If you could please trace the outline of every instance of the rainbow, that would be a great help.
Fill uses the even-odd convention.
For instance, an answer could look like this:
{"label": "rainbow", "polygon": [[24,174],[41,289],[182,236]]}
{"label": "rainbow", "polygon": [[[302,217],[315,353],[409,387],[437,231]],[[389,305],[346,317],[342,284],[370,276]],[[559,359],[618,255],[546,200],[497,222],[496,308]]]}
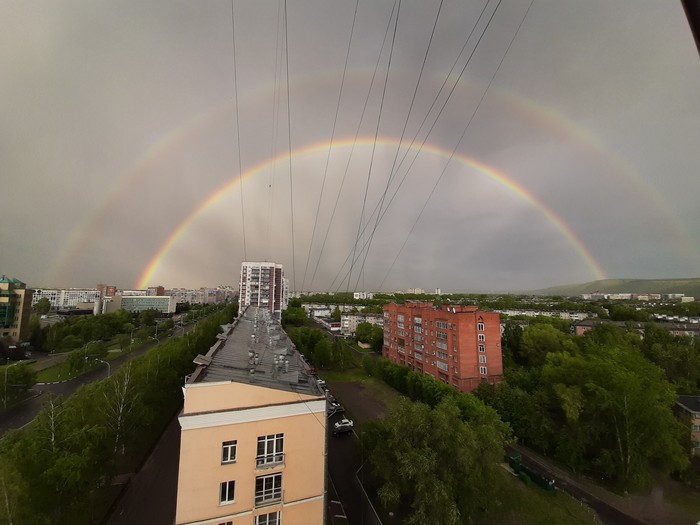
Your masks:
{"label": "rainbow", "polygon": [[[606,275],[600,264],[583,242],[568,225],[565,221],[539,199],[519,183],[495,168],[467,155],[456,153],[451,158],[472,170],[489,178],[536,208],[564,237],[575,250],[590,270],[595,279],[605,279]],[[209,208],[215,205],[228,193],[240,185],[242,181],[264,172],[276,163],[288,160],[289,155],[285,153],[274,158],[263,161],[249,169],[238,177],[224,184],[214,191],[190,212],[170,234],[151,259],[139,278],[136,289],[145,288],[152,280],[155,274],[172,248],[184,235],[192,223]],[[291,156],[295,158],[316,153],[326,152],[331,145],[327,142],[320,142],[292,151]],[[332,148],[349,147],[355,143],[359,146],[367,146],[373,144],[374,138],[350,138],[334,141]],[[449,159],[453,152],[431,144],[425,144],[420,152]],[[377,140],[378,146],[399,147],[399,141],[393,138],[383,137]]]}
{"label": "rainbow", "polygon": [[[158,168],[161,159],[166,158],[169,152],[185,147],[189,138],[226,122],[230,122],[233,117],[230,113],[234,107],[233,102],[228,102],[192,116],[151,143],[132,164],[128,171],[116,179],[111,189],[104,193],[104,197],[71,232],[68,238],[51,262],[44,277],[47,282],[57,281],[70,265],[69,259],[89,248],[89,243],[99,225],[104,222],[109,210],[126,196],[139,179],[147,176]],[[563,136],[612,168],[614,174],[627,181],[627,186],[639,192],[657,213],[677,247],[678,252],[684,252],[696,260],[700,254],[700,249],[688,229],[657,191],[637,173],[630,164],[604,146],[597,137],[582,127],[575,125],[563,115],[539,103],[512,92],[493,86],[486,101],[495,96],[501,106],[507,106],[513,111],[521,114],[529,121],[543,126],[559,136]],[[242,96],[241,103],[247,106],[267,103],[274,88],[270,84],[267,88],[258,86]],[[299,80],[301,90],[321,81],[338,80],[332,71]],[[251,175],[276,161],[261,161],[245,173]],[[312,150],[319,145],[313,145],[299,150],[298,154]],[[477,160],[473,166],[467,160],[467,164],[480,171]],[[358,70],[353,75],[363,75],[366,71]],[[533,197],[530,201],[536,206],[539,201]],[[237,184],[232,181],[226,191]],[[550,219],[551,224],[557,224],[556,219]],[[282,156],[275,160],[287,160]],[[434,146],[432,152],[440,149]],[[428,151],[427,143],[423,150]],[[458,157],[457,161],[465,162]]]}

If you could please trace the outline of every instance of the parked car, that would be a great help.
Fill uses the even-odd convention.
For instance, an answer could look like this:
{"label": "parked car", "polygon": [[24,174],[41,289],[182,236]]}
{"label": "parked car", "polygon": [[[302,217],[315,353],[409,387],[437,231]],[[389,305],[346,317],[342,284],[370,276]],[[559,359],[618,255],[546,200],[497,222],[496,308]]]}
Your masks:
{"label": "parked car", "polygon": [[343,406],[336,402],[330,402],[327,408],[327,416],[331,416],[337,413],[343,413],[345,410]]}
{"label": "parked car", "polygon": [[332,432],[334,436],[353,432],[354,422],[346,418],[344,418],[339,421],[335,423]]}

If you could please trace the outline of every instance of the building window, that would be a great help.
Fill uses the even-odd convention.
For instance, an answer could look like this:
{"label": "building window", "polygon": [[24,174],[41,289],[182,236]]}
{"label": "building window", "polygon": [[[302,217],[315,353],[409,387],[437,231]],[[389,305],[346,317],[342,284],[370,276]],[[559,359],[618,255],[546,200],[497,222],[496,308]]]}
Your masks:
{"label": "building window", "polygon": [[485,342],[485,335],[483,334],[478,334],[478,341],[481,342]]}
{"label": "building window", "polygon": [[236,439],[231,441],[226,441],[222,443],[222,458],[221,460],[222,464],[227,463],[232,463],[236,461],[236,449],[237,443]]}
{"label": "building window", "polygon": [[221,504],[234,502],[235,494],[235,480],[223,482],[220,483],[220,502]]}
{"label": "building window", "polygon": [[478,322],[477,325],[477,330],[480,331],[484,331],[484,323],[482,322]]}
{"label": "building window", "polygon": [[281,501],[282,497],[282,474],[273,474],[275,475],[262,476],[256,478],[255,493],[255,506],[262,506],[272,504]]}
{"label": "building window", "polygon": [[478,345],[478,350],[480,353],[484,353],[485,351],[485,345]]}
{"label": "building window", "polygon": [[487,375],[487,367],[485,366],[480,366],[479,368],[481,376],[482,375]]}
{"label": "building window", "polygon": [[436,328],[447,329],[447,322],[445,321],[436,321],[435,326],[436,324]]}
{"label": "building window", "polygon": [[218,525],[233,525],[233,521],[226,521],[228,522],[223,522]]}
{"label": "building window", "polygon": [[441,369],[442,370],[447,371],[449,370],[449,366],[445,363],[438,361],[436,363],[437,368]]}
{"label": "building window", "polygon": [[479,362],[482,363],[486,363],[486,355],[480,355],[479,358]]}
{"label": "building window", "polygon": [[256,464],[256,467],[277,465],[284,462],[284,433],[262,436],[258,436]]}
{"label": "building window", "polygon": [[449,357],[447,353],[442,352],[438,351],[437,353],[437,357],[446,361],[450,358]]}
{"label": "building window", "polygon": [[439,341],[436,343],[436,347],[443,350],[447,350],[448,348],[448,346],[446,342],[442,342]]}
{"label": "building window", "polygon": [[257,516],[255,521],[255,525],[280,525],[281,523],[280,512],[279,511],[261,515]]}
{"label": "building window", "polygon": [[437,338],[443,340],[447,340],[448,338],[447,333],[438,331],[436,334]]}

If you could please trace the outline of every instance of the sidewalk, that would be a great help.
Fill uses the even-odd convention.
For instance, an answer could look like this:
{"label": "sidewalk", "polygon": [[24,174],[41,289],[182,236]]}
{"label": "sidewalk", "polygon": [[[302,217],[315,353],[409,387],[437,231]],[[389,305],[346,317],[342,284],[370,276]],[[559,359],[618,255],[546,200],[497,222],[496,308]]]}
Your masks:
{"label": "sidewalk", "polygon": [[611,512],[610,517],[617,522],[637,523],[653,525],[694,525],[700,517],[693,517],[670,503],[664,497],[664,486],[660,484],[655,486],[648,495],[638,494],[623,496],[614,493],[595,483],[588,478],[564,470],[555,465],[545,458],[521,445],[512,445],[522,456],[541,468],[548,471],[565,492],[580,492],[594,509],[596,503],[608,507]]}

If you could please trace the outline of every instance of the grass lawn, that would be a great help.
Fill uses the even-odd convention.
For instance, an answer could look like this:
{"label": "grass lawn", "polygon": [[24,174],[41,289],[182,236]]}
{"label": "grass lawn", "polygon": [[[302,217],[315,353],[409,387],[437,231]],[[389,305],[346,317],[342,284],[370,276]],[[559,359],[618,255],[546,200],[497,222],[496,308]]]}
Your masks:
{"label": "grass lawn", "polygon": [[61,363],[61,364],[45,369],[37,373],[37,383],[48,383],[66,380],[75,377],[80,374],[75,373],[71,374],[67,363]]}
{"label": "grass lawn", "polygon": [[491,511],[479,521],[477,525],[486,525],[494,523],[501,525],[545,525],[556,524],[579,525],[593,525],[597,523],[591,510],[572,497],[560,491],[546,491],[533,484],[527,486],[519,479],[504,470],[502,474],[505,478],[503,495],[500,507]]}

